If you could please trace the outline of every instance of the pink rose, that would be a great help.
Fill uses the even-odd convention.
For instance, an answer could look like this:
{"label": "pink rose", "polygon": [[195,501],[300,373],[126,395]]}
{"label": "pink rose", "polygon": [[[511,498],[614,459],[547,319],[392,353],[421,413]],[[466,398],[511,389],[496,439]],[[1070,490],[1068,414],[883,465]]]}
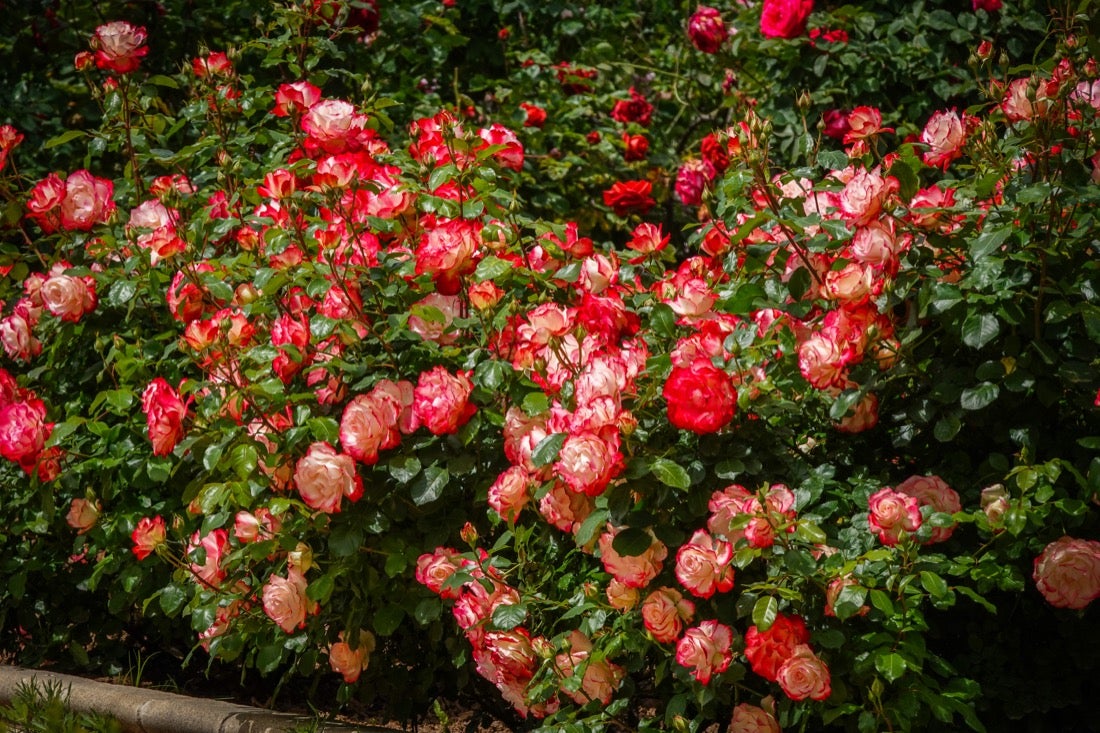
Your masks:
{"label": "pink rose", "polygon": [[451,373],[441,366],[437,366],[432,369],[421,373],[413,393],[413,413],[418,421],[422,424],[434,435],[454,434],[473,416],[477,408],[469,399],[474,387],[466,372]]}
{"label": "pink rose", "polygon": [[687,32],[692,44],[700,51],[710,54],[716,53],[729,34],[720,13],[715,7],[699,6],[689,20]]}
{"label": "pink rose", "polygon": [[[939,476],[912,476],[896,486],[895,491],[916,498],[921,506],[930,506],[934,512],[952,514],[962,510],[959,494],[946,484]],[[933,529],[927,544],[937,543],[947,540],[952,534],[957,523],[944,527],[937,527]]]}
{"label": "pink rose", "polygon": [[952,161],[961,156],[963,147],[966,141],[966,114],[961,119],[955,109],[948,112],[936,111],[926,123],[920,137],[921,142],[928,146],[928,150],[922,153],[922,159],[926,165],[945,169]]}
{"label": "pink rose", "polygon": [[207,586],[216,589],[226,577],[226,572],[221,566],[221,560],[228,546],[228,533],[223,529],[219,528],[200,536],[200,532],[195,532],[192,536],[186,552],[187,556],[194,558],[194,553],[201,548],[204,555],[202,562],[191,562],[189,567],[196,579]]}
{"label": "pink rose", "polygon": [[722,593],[729,591],[734,586],[733,549],[730,543],[710,536],[705,530],[700,529],[696,531],[688,542],[681,546],[676,555],[675,574],[680,583],[694,595],[703,598],[709,598],[717,592]]}
{"label": "pink rose", "polygon": [[691,159],[684,162],[678,169],[674,189],[681,202],[686,206],[698,206],[702,204],[704,193],[708,184],[716,175],[713,166],[705,160],[699,159]]}
{"label": "pink rose", "polygon": [[640,599],[640,595],[638,589],[632,588],[613,578],[608,584],[605,594],[610,605],[620,611],[625,613],[636,607]]}
{"label": "pink rose", "polygon": [[276,116],[282,117],[291,116],[299,116],[321,100],[321,92],[319,88],[305,80],[287,84],[281,84],[275,94],[276,105],[272,113]]}
{"label": "pink rose", "polygon": [[0,408],[0,455],[7,459],[18,463],[28,473],[33,472],[54,424],[46,422],[46,405],[38,398],[31,398],[24,401],[12,403]]}
{"label": "pink rose", "polygon": [[553,465],[554,472],[574,491],[593,497],[600,495],[622,468],[622,457],[619,451],[617,438],[611,442],[590,431],[567,436],[562,446],[557,460]]}
{"label": "pink rose", "polygon": [[1052,606],[1079,610],[1084,608],[1093,600],[1100,597],[1100,542],[1064,536],[1048,545],[1034,563],[1033,578],[1039,591]]}
{"label": "pink rose", "polygon": [[667,403],[668,419],[674,426],[700,434],[717,432],[729,423],[735,415],[737,394],[728,374],[705,359],[696,359],[687,367],[678,366],[673,368],[663,388],[663,395]]}
{"label": "pink rose", "polygon": [[271,619],[285,632],[289,634],[300,628],[304,628],[307,615],[318,611],[317,604],[309,601],[306,592],[308,584],[303,574],[291,567],[286,578],[272,574],[262,589],[262,603],[265,614]]}
{"label": "pink rose", "polygon": [[526,470],[521,466],[512,466],[500,474],[488,490],[488,503],[505,521],[514,522],[523,508],[531,498],[528,488],[530,480]]}
{"label": "pink rose", "polygon": [[831,695],[830,674],[828,668],[807,645],[803,644],[796,647],[791,655],[778,670],[777,681],[787,696],[796,701],[808,698],[819,701],[827,699]]}
{"label": "pink rose", "polygon": [[868,521],[870,530],[878,535],[881,542],[886,545],[892,546],[897,544],[903,531],[909,533],[915,532],[920,528],[922,519],[919,507],[919,502],[916,498],[885,487],[869,497],[869,516]]}
{"label": "pink rose", "polygon": [[430,274],[439,293],[445,295],[454,295],[462,291],[461,278],[473,271],[476,266],[482,242],[480,223],[462,219],[450,220],[440,220],[425,232],[415,250],[416,274]]}
{"label": "pink rose", "polygon": [[400,402],[387,392],[372,389],[372,392],[354,397],[345,408],[340,425],[340,442],[346,453],[354,459],[370,466],[378,461],[380,449],[393,448],[400,442],[400,433],[397,425],[402,406]]}
{"label": "pink rose", "polygon": [[741,703],[734,708],[730,726],[729,733],[782,733],[780,726],[772,714],[760,707],[746,703]]}
{"label": "pink rose", "polygon": [[82,278],[59,274],[50,276],[41,286],[41,294],[45,307],[53,315],[64,321],[77,323],[84,314],[94,309],[96,301],[94,288],[89,288],[88,283]]}
{"label": "pink rose", "polygon": [[699,626],[688,629],[676,645],[676,662],[687,668],[695,679],[703,685],[708,684],[712,676],[724,672],[732,661],[731,649],[733,638],[733,630],[728,626],[713,620],[702,621]]}
{"label": "pink rose", "polygon": [[350,501],[357,501],[363,493],[362,477],[357,474],[355,460],[349,455],[338,453],[328,442],[315,442],[310,446],[306,455],[297,462],[293,478],[299,492],[306,504],[312,508],[328,513],[339,512],[342,498],[346,496]]}
{"label": "pink rose", "polygon": [[86,170],[78,170],[67,177],[65,184],[65,196],[60,206],[60,221],[63,228],[72,231],[89,231],[98,223],[104,223],[115,210],[115,205],[112,199],[113,191],[113,182],[108,179],[96,178]]}
{"label": "pink rose", "polygon": [[790,39],[801,35],[805,30],[807,18],[813,8],[813,0],[764,0],[760,25],[761,32],[765,37]]}
{"label": "pink rose", "polygon": [[692,620],[695,610],[694,604],[675,589],[667,587],[660,587],[647,595],[642,605],[641,612],[644,626],[656,641],[663,643],[673,643],[679,638],[684,624]]}
{"label": "pink rose", "polygon": [[492,158],[501,166],[516,171],[522,170],[525,155],[524,149],[515,132],[498,123],[493,123],[487,128],[483,128],[478,131],[478,135],[483,142],[481,149],[489,147],[501,147],[492,154]]}
{"label": "pink rose", "polygon": [[[824,612],[825,616],[836,618],[835,606],[841,593],[847,588],[852,587],[856,588],[860,587],[858,581],[851,576],[842,576],[831,581],[826,590],[826,602]],[[856,615],[865,615],[870,609],[865,605],[856,611]]]}
{"label": "pink rose", "polygon": [[539,501],[538,510],[546,521],[561,531],[569,533],[574,533],[591,513],[595,508],[594,499],[586,494],[572,491],[563,481],[557,480],[552,483],[550,490]]}
{"label": "pink rose", "polygon": [[879,216],[888,198],[898,190],[899,184],[896,178],[890,177],[885,178],[875,172],[860,169],[848,182],[840,195],[840,209],[844,217],[856,225],[866,225]]}
{"label": "pink rose", "polygon": [[66,189],[66,184],[56,173],[49,173],[46,178],[36,183],[32,189],[27,204],[28,216],[38,222],[39,226],[47,233],[55,232],[60,227],[60,207],[65,197]]}
{"label": "pink rose", "polygon": [[600,536],[598,541],[602,562],[606,571],[628,587],[645,588],[660,572],[667,555],[667,547],[653,535],[651,530],[645,530],[651,536],[651,545],[639,555],[620,555],[613,547],[614,538],[620,529],[610,528]]}
{"label": "pink rose", "polygon": [[355,649],[345,639],[345,632],[339,633],[339,641],[332,645],[329,650],[329,660],[332,670],[342,676],[346,684],[351,684],[357,681],[362,671],[368,667],[370,655],[376,647],[376,641],[374,636],[371,632],[360,629]]}
{"label": "pink rose", "polygon": [[71,503],[69,511],[66,516],[66,523],[74,529],[78,530],[77,534],[82,535],[88,532],[97,522],[101,509],[99,502],[94,502],[81,498],[74,498]]}
{"label": "pink rose", "polygon": [[437,547],[433,553],[426,553],[419,556],[415,573],[416,580],[433,592],[444,598],[457,599],[463,590],[460,584],[452,587],[445,587],[447,580],[459,570],[471,568],[472,562],[463,558],[452,548]]}
{"label": "pink rose", "polygon": [[852,355],[846,351],[838,341],[835,329],[823,330],[811,334],[799,344],[797,351],[800,373],[814,388],[824,390],[840,386],[846,382],[846,371]]}
{"label": "pink rose", "polygon": [[32,330],[33,325],[27,321],[25,317],[16,313],[12,313],[0,320],[0,340],[7,355],[14,360],[27,362],[42,352],[42,344],[34,335]]}
{"label": "pink rose", "polygon": [[452,323],[462,313],[463,303],[458,295],[443,295],[439,293],[430,293],[411,307],[408,322],[409,329],[426,341],[432,341],[441,345],[449,345],[455,343],[460,337],[460,332],[452,328]]}
{"label": "pink rose", "polygon": [[333,154],[356,149],[360,146],[360,136],[365,128],[367,117],[357,111],[351,103],[341,100],[327,100],[317,102],[307,109],[301,121],[302,130],[309,136],[310,143],[327,153]]}
{"label": "pink rose", "polygon": [[566,678],[575,676],[579,669],[584,669],[580,689],[572,693],[564,685],[562,690],[580,706],[591,700],[598,700],[604,705],[609,704],[624,675],[624,670],[618,665],[614,664],[601,657],[591,656],[592,643],[581,631],[575,630],[569,634],[569,651],[555,656],[555,665]]}
{"label": "pink rose", "polygon": [[183,422],[187,415],[189,398],[185,403],[177,390],[161,377],[157,377],[145,389],[142,396],[142,405],[146,416],[148,435],[153,447],[153,454],[157,456],[169,455],[183,436],[184,432]]}
{"label": "pink rose", "polygon": [[134,530],[131,537],[133,544],[132,551],[139,561],[143,560],[155,551],[157,547],[165,543],[166,537],[166,529],[164,519],[159,516],[151,518],[145,517],[140,520]]}
{"label": "pink rose", "polygon": [[145,44],[147,36],[146,28],[139,26],[134,26],[124,21],[114,21],[97,27],[90,43],[91,47],[95,52],[96,67],[120,74],[125,74],[136,70],[140,63],[140,59],[148,53],[148,48]]}

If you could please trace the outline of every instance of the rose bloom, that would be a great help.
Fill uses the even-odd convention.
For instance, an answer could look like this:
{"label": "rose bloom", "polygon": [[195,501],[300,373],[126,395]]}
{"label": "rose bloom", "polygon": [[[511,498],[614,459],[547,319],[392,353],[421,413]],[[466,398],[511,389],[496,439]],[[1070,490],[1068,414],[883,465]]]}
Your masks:
{"label": "rose bloom", "polygon": [[623,668],[604,659],[591,657],[592,643],[580,630],[573,630],[569,636],[569,653],[555,655],[555,664],[565,677],[574,677],[579,667],[584,669],[580,690],[572,693],[563,687],[563,691],[580,706],[592,700],[598,700],[604,705],[609,704],[624,675]]}
{"label": "rose bloom", "polygon": [[136,70],[140,64],[140,59],[148,53],[148,48],[145,44],[147,35],[145,27],[136,26],[124,21],[114,21],[97,27],[90,43],[91,47],[95,52],[96,67],[120,74],[125,74]]}
{"label": "rose bloom", "polygon": [[501,166],[516,171],[522,170],[525,155],[523,146],[515,132],[498,123],[494,123],[488,128],[479,129],[478,135],[483,141],[481,148],[503,146],[492,154],[493,159]]}
{"label": "rose bloom", "polygon": [[[836,618],[835,605],[838,600],[841,593],[845,588],[852,587],[859,587],[859,582],[851,576],[842,576],[831,581],[826,590],[826,602],[824,610],[824,616]],[[865,605],[859,609],[854,613],[861,616],[869,612],[869,608]]]}
{"label": "rose bloom", "polygon": [[157,456],[169,455],[184,435],[183,422],[187,415],[189,399],[184,401],[177,390],[161,377],[157,377],[145,389],[142,396],[142,405],[146,416],[148,435],[153,447],[153,454]]}
{"label": "rose bloom", "polygon": [[627,586],[613,577],[605,591],[605,595],[610,605],[614,608],[624,613],[628,612],[638,605],[640,598],[640,594],[638,589]]}
{"label": "rose bloom", "polygon": [[133,543],[132,552],[139,561],[143,560],[156,550],[156,548],[166,542],[166,526],[164,520],[160,515],[152,518],[146,517],[139,521],[131,536]]}
{"label": "rose bloom", "polygon": [[868,171],[861,169],[848,181],[840,195],[840,209],[845,218],[857,225],[865,225],[878,217],[887,199],[898,190],[898,180],[892,177],[884,178],[876,172]]}
{"label": "rose bloom", "polygon": [[610,114],[613,119],[624,124],[635,122],[645,127],[649,126],[654,107],[632,86],[629,90],[630,100],[620,100],[615,103]]}
{"label": "rose bloom", "polygon": [[491,280],[486,280],[481,282],[471,284],[467,289],[467,296],[471,305],[476,309],[480,311],[485,311],[494,306],[504,296],[504,291]]}
{"label": "rose bloom", "polygon": [[645,628],[657,642],[672,643],[678,639],[683,629],[684,623],[688,623],[692,620],[695,610],[694,604],[675,589],[667,587],[660,587],[647,595],[642,605],[641,612]]}
{"label": "rose bloom", "polygon": [[688,159],[678,169],[674,189],[682,203],[686,206],[698,206],[702,204],[704,192],[708,183],[715,175],[714,169],[707,161],[700,159]]}
{"label": "rose bloom", "polygon": [[878,422],[878,408],[879,402],[877,396],[872,392],[868,392],[860,400],[836,425],[837,429],[841,432],[852,434],[863,432],[874,428]]}
{"label": "rose bloom", "polygon": [[306,80],[287,84],[281,84],[276,92],[275,99],[276,104],[272,112],[277,117],[299,116],[321,100],[321,90]]}
{"label": "rose bloom", "polygon": [[667,547],[653,535],[651,530],[646,530],[652,538],[651,544],[642,554],[633,556],[624,556],[615,551],[613,545],[614,538],[619,529],[610,528],[600,536],[598,541],[602,562],[606,571],[622,583],[632,588],[645,588],[660,572],[667,555]]}
{"label": "rose bloom", "polygon": [[444,295],[434,291],[411,306],[409,311],[408,328],[426,341],[433,341],[444,346],[453,344],[460,338],[460,332],[452,327],[453,321],[460,315],[463,304],[459,295]]}
{"label": "rose bloom", "polygon": [[311,603],[306,595],[308,583],[301,571],[290,568],[286,578],[275,575],[270,576],[262,591],[262,603],[265,614],[271,619],[285,632],[289,634],[300,628],[304,628],[306,616],[311,613],[316,613],[318,609],[317,603]]}
{"label": "rose bloom", "polygon": [[870,530],[878,535],[881,542],[891,547],[898,543],[902,531],[913,533],[920,528],[922,520],[918,500],[914,497],[897,492],[889,487],[885,487],[869,497],[869,513],[868,521]]}
{"label": "rose bloom", "polygon": [[846,120],[847,130],[842,139],[845,144],[861,141],[877,134],[892,130],[882,126],[882,118],[881,111],[877,108],[869,106],[858,106],[848,113]]}
{"label": "rose bloom", "polygon": [[357,501],[363,494],[362,477],[357,474],[355,460],[349,455],[338,453],[328,442],[315,442],[310,446],[306,455],[297,462],[293,478],[296,486],[305,503],[312,508],[328,513],[340,512],[341,499],[345,496],[351,501]]}
{"label": "rose bloom", "polygon": [[512,466],[500,474],[488,490],[488,503],[505,521],[514,522],[523,508],[531,498],[528,489],[530,479],[525,469],[521,466]]}
{"label": "rose bloom", "polygon": [[632,181],[620,181],[613,184],[611,188],[603,192],[603,202],[612,209],[617,216],[626,216],[630,213],[637,213],[643,216],[656,204],[651,195],[652,191],[652,185],[649,181],[639,180]]}
{"label": "rose bloom", "polygon": [[1003,5],[1003,0],[972,0],[972,7],[975,12],[980,9],[989,12],[994,12],[1000,10]]}
{"label": "rose bloom", "polygon": [[1100,542],[1064,536],[1048,545],[1034,562],[1033,578],[1039,591],[1051,606],[1078,610],[1083,609],[1100,596]]}
{"label": "rose bloom", "polygon": [[848,119],[848,113],[840,109],[829,109],[824,112],[822,116],[822,131],[824,135],[838,141],[842,141],[847,136],[851,129]]}
{"label": "rose bloom", "polygon": [[116,208],[112,199],[113,193],[113,182],[108,179],[97,178],[86,170],[78,170],[68,176],[65,182],[65,195],[60,205],[60,223],[63,228],[70,231],[89,231],[98,223],[105,223]]}
{"label": "rose bloom", "polygon": [[21,315],[14,313],[0,319],[0,340],[7,355],[14,360],[26,362],[41,353],[42,347],[41,343],[34,335],[32,330],[33,326]]}
{"label": "rose bloom", "polygon": [[576,492],[570,489],[563,481],[558,480],[553,482],[550,489],[539,502],[538,508],[539,512],[547,522],[561,531],[568,533],[574,533],[591,513],[595,507],[593,498],[585,494]]}
{"label": "rose bloom", "polygon": [[420,555],[416,561],[415,580],[443,598],[450,599],[456,599],[461,595],[462,585],[456,585],[449,587],[445,587],[446,582],[459,570],[472,567],[472,563],[463,557],[454,549],[443,547],[437,547],[433,552]]}
{"label": "rose bloom", "polygon": [[525,114],[524,126],[540,128],[545,124],[547,117],[546,111],[541,107],[523,101],[519,106],[524,110]]}
{"label": "rose bloom", "polygon": [[192,561],[189,567],[196,579],[209,587],[215,588],[226,578],[226,572],[221,566],[221,561],[229,543],[227,530],[218,528],[202,536],[197,530],[191,537],[186,553],[188,557],[193,559],[193,553],[201,548],[206,556],[201,564]]}
{"label": "rose bloom", "polygon": [[[912,476],[896,486],[895,491],[916,498],[920,505],[931,507],[934,512],[952,514],[962,510],[959,494],[946,484],[939,476]],[[930,538],[926,544],[932,544],[947,540],[952,534],[957,523],[953,523],[950,527],[934,527]]]}
{"label": "rose bloom", "polygon": [[376,641],[374,636],[370,631],[360,630],[358,637],[358,645],[353,649],[345,639],[345,632],[339,633],[339,641],[332,645],[329,650],[329,660],[332,670],[341,675],[346,684],[352,684],[357,681],[362,671],[368,667],[370,655],[376,647]]}
{"label": "rose bloom", "polygon": [[307,134],[312,144],[328,153],[338,153],[359,148],[359,138],[365,127],[367,117],[356,110],[355,106],[344,100],[331,99],[317,102],[308,108],[301,121],[302,130]]}
{"label": "rose bloom", "polygon": [[706,530],[700,529],[695,532],[689,541],[680,547],[676,555],[675,574],[680,583],[695,596],[708,599],[717,592],[722,593],[729,591],[734,586],[733,549],[730,543],[710,536]]}
{"label": "rose bloom", "polygon": [[673,368],[661,392],[667,403],[668,419],[674,426],[700,434],[713,433],[725,427],[733,418],[736,412],[737,393],[728,374],[705,359],[699,358],[686,367],[678,366]]}
{"label": "rose bloom", "polygon": [[951,162],[962,155],[962,149],[966,141],[966,116],[960,119],[956,109],[949,112],[936,111],[926,123],[919,140],[930,148],[922,153],[922,159],[926,165],[946,169]]}
{"label": "rose bloom", "polygon": [[378,461],[380,450],[394,447],[400,442],[400,435],[397,424],[402,407],[401,403],[391,395],[373,389],[372,392],[354,397],[345,408],[340,425],[340,441],[345,452],[354,459],[370,466]]}
{"label": "rose bloom", "polygon": [[690,40],[697,49],[705,53],[712,54],[717,52],[728,36],[728,32],[720,13],[715,7],[699,6],[689,20],[687,31]]}
{"label": "rose bloom", "polygon": [[777,38],[792,39],[802,34],[805,30],[807,18],[813,8],[813,0],[764,0],[760,25],[761,34],[768,38]]}
{"label": "rose bloom", "polygon": [[19,464],[28,474],[34,469],[52,430],[53,424],[46,422],[46,406],[41,400],[34,398],[6,405],[0,409],[0,456]]}
{"label": "rose bloom", "polygon": [[629,162],[635,162],[645,160],[648,152],[649,144],[649,140],[643,135],[637,134],[623,133],[622,138],[625,147],[624,154],[624,161]]}
{"label": "rose bloom", "polygon": [[82,535],[89,531],[97,522],[102,507],[99,503],[80,498],[74,498],[71,503],[69,511],[66,516],[66,523],[74,529],[78,530],[77,534]]}
{"label": "rose bloom", "polygon": [[468,400],[474,387],[466,372],[452,374],[440,365],[421,373],[413,393],[413,413],[418,421],[434,435],[454,434],[473,416],[478,408]]}
{"label": "rose bloom", "polygon": [[712,676],[724,672],[732,661],[731,647],[733,640],[733,630],[728,626],[713,620],[702,621],[699,626],[688,629],[676,645],[676,663],[689,669],[693,677],[703,685],[708,684]]}
{"label": "rose bloom", "polygon": [[746,703],[741,703],[734,708],[728,733],[782,733],[780,726],[772,714],[760,707]]}
{"label": "rose bloom", "polygon": [[643,255],[648,255],[662,250],[668,245],[670,236],[664,235],[659,224],[647,223],[641,223],[633,230],[631,239],[626,243],[626,247]]}
{"label": "rose bloom", "polygon": [[780,667],[792,656],[797,646],[809,643],[810,633],[801,617],[796,615],[787,615],[779,613],[768,631],[761,631],[753,624],[745,634],[745,655],[751,666],[754,673],[770,681],[776,681]]}
{"label": "rose bloom", "polygon": [[42,284],[41,293],[43,303],[49,312],[64,321],[77,323],[84,314],[94,310],[96,302],[93,279],[91,289],[85,279],[60,274],[51,276]]}
{"label": "rose bloom", "polygon": [[803,644],[796,647],[793,653],[780,667],[777,674],[777,681],[787,696],[796,701],[808,698],[819,701],[827,699],[831,693],[831,681],[828,667],[813,652],[808,645]]}
{"label": "rose bloom", "polygon": [[1008,493],[1002,484],[995,484],[982,489],[980,499],[981,507],[986,516],[991,527],[997,532],[1004,520],[1004,516],[1010,507],[1010,499]]}
{"label": "rose bloom", "polygon": [[591,432],[582,432],[567,436],[559,453],[558,459],[553,465],[554,473],[574,491],[593,497],[601,495],[622,467],[622,457],[618,447],[618,441],[610,442]]}

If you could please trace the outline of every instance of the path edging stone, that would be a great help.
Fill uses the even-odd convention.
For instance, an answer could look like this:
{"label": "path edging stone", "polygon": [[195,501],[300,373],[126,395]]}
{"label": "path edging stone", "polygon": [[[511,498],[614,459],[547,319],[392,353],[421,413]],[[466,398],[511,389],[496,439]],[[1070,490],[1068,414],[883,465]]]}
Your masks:
{"label": "path edging stone", "polygon": [[[0,704],[8,704],[17,697],[21,688],[30,684],[41,690],[58,685],[70,711],[86,713],[99,713],[118,719],[126,733],[286,733],[298,726],[312,722],[314,718],[285,713],[280,713],[228,702],[190,697],[158,690],[100,682],[70,675],[5,665],[0,665]],[[372,726],[355,726],[321,722],[315,730],[319,733],[365,733],[389,731],[390,729]]]}

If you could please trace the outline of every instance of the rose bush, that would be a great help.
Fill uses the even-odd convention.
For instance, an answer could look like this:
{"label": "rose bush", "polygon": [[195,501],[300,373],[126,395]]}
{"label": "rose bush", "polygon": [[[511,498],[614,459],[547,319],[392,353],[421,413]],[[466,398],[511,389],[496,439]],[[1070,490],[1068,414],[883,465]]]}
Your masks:
{"label": "rose bush", "polygon": [[[85,82],[89,101],[36,153],[32,143],[51,124],[13,116],[0,173],[7,196],[0,324],[0,480],[7,489],[3,649],[29,661],[66,652],[76,664],[119,670],[127,643],[279,677],[310,676],[342,702],[390,698],[397,716],[462,685],[494,687],[511,724],[549,730],[770,729],[919,730],[941,724],[1001,730],[1020,717],[1073,724],[1087,707],[1096,676],[1065,680],[1065,658],[1095,670],[1098,537],[1100,311],[1095,301],[1100,85],[1089,13],[1065,14],[1042,45],[1043,13],[1030,5],[817,7],[804,1],[694,10],[514,7],[305,2],[281,3],[254,33],[157,63],[173,42],[132,19],[89,24],[58,78]],[[87,596],[83,614],[55,596],[61,584]],[[1005,679],[1006,659],[1035,659],[1025,678]],[[623,48],[597,39],[621,30]],[[1037,46],[1050,61],[1028,66]]]}

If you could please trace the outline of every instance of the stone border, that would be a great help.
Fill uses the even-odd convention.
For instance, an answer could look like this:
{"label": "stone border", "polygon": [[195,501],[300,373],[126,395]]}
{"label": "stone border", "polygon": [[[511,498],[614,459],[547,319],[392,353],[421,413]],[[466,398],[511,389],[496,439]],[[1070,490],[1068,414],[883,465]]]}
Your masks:
{"label": "stone border", "polygon": [[[99,682],[75,676],[9,666],[0,665],[0,704],[7,704],[16,698],[21,685],[35,684],[41,687],[61,685],[62,694],[68,696],[67,708],[77,712],[97,712],[117,719],[126,733],[286,733],[296,726],[313,722],[314,718],[284,713],[279,713],[222,701],[194,698],[157,690]],[[316,730],[321,733],[383,732],[391,729],[370,726],[354,726],[319,722]]]}

